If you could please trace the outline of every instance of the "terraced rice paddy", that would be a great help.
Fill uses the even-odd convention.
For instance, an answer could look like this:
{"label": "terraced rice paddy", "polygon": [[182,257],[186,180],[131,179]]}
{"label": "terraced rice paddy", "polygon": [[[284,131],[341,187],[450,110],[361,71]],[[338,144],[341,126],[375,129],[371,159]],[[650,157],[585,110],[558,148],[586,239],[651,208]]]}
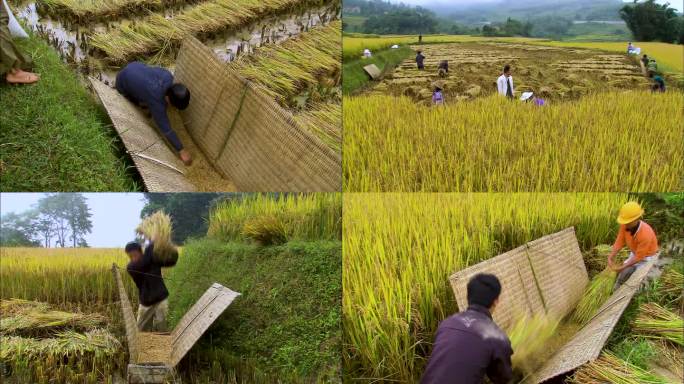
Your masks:
{"label": "terraced rice paddy", "polygon": [[627,196],[620,194],[506,194],[348,193],[344,195],[343,256],[343,333],[345,375],[350,379],[376,380],[380,382],[415,382],[420,378],[430,352],[434,334],[440,321],[457,311],[448,277],[454,272],[488,259],[531,240],[573,225],[581,248],[587,250],[598,244],[612,242],[615,230],[614,215]]}
{"label": "terraced rice paddy", "polygon": [[[639,64],[624,55],[604,53],[600,51],[503,42],[478,42],[470,43],[432,44],[412,47],[416,51],[421,49],[425,58],[425,70],[419,71],[416,66],[414,57],[408,58],[385,80],[375,87],[372,93],[408,96],[419,102],[429,104],[432,96],[433,83],[438,80],[444,81],[443,88],[447,103],[496,94],[496,80],[505,65],[511,65],[517,96],[529,91],[548,100],[555,101],[575,99],[587,94],[599,91],[648,90],[650,82],[643,76]],[[449,74],[444,78],[438,77],[437,68],[442,59],[449,61]]]}
{"label": "terraced rice paddy", "polygon": [[341,42],[341,21],[332,21],[328,25],[315,27],[299,36],[277,45],[271,45],[260,48],[252,55],[247,56],[228,65],[243,76],[259,84],[266,92],[283,106],[290,109],[301,126],[313,133],[334,150],[340,153],[342,144],[341,113],[341,58],[340,54]]}
{"label": "terraced rice paddy", "polygon": [[[96,383],[111,382],[114,376],[123,377],[127,360],[125,349],[119,340],[124,340],[115,283],[111,271],[112,262],[122,266],[129,260],[122,249],[55,249],[33,248],[1,248],[2,264],[0,271],[0,292],[2,319],[0,323],[0,361],[7,365],[12,375],[8,380],[19,382],[45,383],[62,382]],[[126,280],[126,286],[135,306],[137,296],[131,278]]]}

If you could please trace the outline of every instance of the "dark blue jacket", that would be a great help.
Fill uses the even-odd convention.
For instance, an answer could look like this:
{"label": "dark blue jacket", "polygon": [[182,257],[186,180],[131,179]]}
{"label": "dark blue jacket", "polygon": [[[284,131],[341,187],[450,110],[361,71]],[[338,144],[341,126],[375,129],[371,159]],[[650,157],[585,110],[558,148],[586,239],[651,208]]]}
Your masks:
{"label": "dark blue jacket", "polygon": [[131,277],[134,281],[139,291],[139,303],[145,306],[150,306],[160,302],[167,298],[169,294],[163,280],[160,266],[153,261],[153,248],[154,244],[150,243],[145,249],[140,260],[128,262],[127,270]]}
{"label": "dark blue jacket", "polygon": [[436,335],[432,353],[421,381],[422,384],[480,384],[484,382],[485,374],[493,384],[501,384],[508,383],[512,378],[511,356],[513,352],[508,337],[494,322],[487,308],[477,305],[472,305],[465,311],[451,316],[440,323]]}
{"label": "dark blue jacket", "polygon": [[167,113],[166,91],[173,85],[173,76],[168,70],[158,67],[152,67],[140,62],[132,62],[127,65],[117,74],[116,81],[116,89],[123,95],[132,102],[138,105],[143,105],[148,107],[153,118],[159,129],[176,150],[180,151],[183,147],[175,132],[171,128]]}

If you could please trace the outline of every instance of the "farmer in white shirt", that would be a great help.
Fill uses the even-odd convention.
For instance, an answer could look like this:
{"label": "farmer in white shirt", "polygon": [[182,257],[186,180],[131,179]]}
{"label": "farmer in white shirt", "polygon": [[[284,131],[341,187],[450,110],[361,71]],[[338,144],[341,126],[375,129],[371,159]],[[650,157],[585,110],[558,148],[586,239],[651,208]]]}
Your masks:
{"label": "farmer in white shirt", "polygon": [[510,65],[505,65],[503,74],[497,79],[497,86],[499,95],[505,96],[511,99],[514,98],[514,91],[513,78],[512,80]]}

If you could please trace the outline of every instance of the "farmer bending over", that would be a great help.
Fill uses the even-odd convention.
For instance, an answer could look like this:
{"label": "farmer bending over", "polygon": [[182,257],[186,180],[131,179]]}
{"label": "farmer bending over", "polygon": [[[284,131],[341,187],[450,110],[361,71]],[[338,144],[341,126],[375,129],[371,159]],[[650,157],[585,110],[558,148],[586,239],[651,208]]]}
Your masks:
{"label": "farmer bending over", "polygon": [[131,260],[127,266],[127,270],[139,290],[139,305],[137,317],[137,326],[140,331],[150,331],[165,332],[167,327],[166,318],[168,311],[168,299],[169,294],[162,277],[160,266],[154,263],[153,258],[153,248],[154,244],[150,242],[143,252],[141,245],[136,242],[131,242],[126,245],[125,250]]}
{"label": "farmer bending over", "polygon": [[497,277],[490,274],[477,274],[469,281],[467,287],[468,307],[466,311],[451,316],[440,323],[436,334],[432,353],[420,384],[482,384],[486,375],[493,384],[503,384],[512,379],[511,356],[513,352],[510,341],[507,336],[494,322],[491,314],[497,304],[501,291],[501,286]]}
{"label": "farmer bending over", "polygon": [[659,75],[658,74],[650,73],[649,76],[652,80],[653,82],[652,89],[651,87],[652,92],[659,92],[664,93],[666,90],[665,82],[663,78]]}
{"label": "farmer bending over", "polygon": [[184,149],[181,142],[171,127],[167,114],[167,106],[170,104],[180,110],[186,109],[190,100],[190,93],[185,85],[173,82],[173,75],[168,70],[158,67],[150,67],[140,62],[132,62],[125,66],[118,74],[116,78],[116,89],[129,100],[137,105],[148,108],[158,128],[178,152],[181,159],[188,166],[192,164],[192,159],[190,153]]}
{"label": "farmer bending over", "polygon": [[[620,225],[617,237],[611,252],[608,257],[608,266],[618,273],[618,277],[614,286],[614,290],[626,281],[640,267],[658,253],[658,242],[654,231],[651,226],[641,220],[644,211],[637,202],[628,202],[621,207],[617,221]],[[617,254],[625,245],[628,246],[631,252],[627,260],[624,261],[622,265],[615,265],[614,259]]]}
{"label": "farmer bending over", "polygon": [[417,53],[415,61],[416,60],[418,70],[423,70],[424,68],[424,61],[425,57],[426,56],[422,55],[422,51],[418,50]]}
{"label": "farmer bending over", "polygon": [[510,99],[514,99],[514,89],[513,80],[511,74],[511,69],[510,65],[505,65],[503,73],[497,80],[497,87],[499,95],[505,96]]}
{"label": "farmer bending over", "polygon": [[9,14],[4,6],[0,5],[0,74],[3,74],[8,84],[29,84],[34,83],[40,80],[40,75],[23,70],[31,68],[31,60],[20,52],[13,42],[8,25],[9,21]]}
{"label": "farmer bending over", "polygon": [[447,76],[449,72],[448,61],[446,60],[441,60],[438,67],[438,75],[441,77],[445,77]]}

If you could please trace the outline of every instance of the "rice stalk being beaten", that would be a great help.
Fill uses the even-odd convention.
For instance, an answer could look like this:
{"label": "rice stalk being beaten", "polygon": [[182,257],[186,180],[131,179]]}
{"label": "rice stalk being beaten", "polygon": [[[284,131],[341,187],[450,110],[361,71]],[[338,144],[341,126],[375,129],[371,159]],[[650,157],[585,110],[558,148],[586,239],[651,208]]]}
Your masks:
{"label": "rice stalk being beaten", "polygon": [[513,368],[527,374],[532,373],[540,362],[538,358],[540,352],[548,347],[547,343],[554,335],[560,323],[560,320],[545,314],[536,314],[532,316],[528,315],[518,317],[509,331],[507,332],[514,352],[512,359]]}
{"label": "rice stalk being beaten", "polygon": [[169,215],[160,210],[144,218],[136,230],[140,235],[154,243],[153,253],[155,258],[163,264],[175,263],[174,259],[177,260],[178,252],[171,239],[172,229],[171,219]]}
{"label": "rice stalk being beaten", "polygon": [[664,339],[674,343],[680,346],[684,346],[684,321],[682,317],[653,302],[645,303],[640,306],[638,315],[634,321],[633,328],[634,332],[641,333],[646,337],[658,339]]}
{"label": "rice stalk being beaten", "polygon": [[618,274],[610,268],[607,268],[592,279],[584,293],[571,318],[578,323],[583,324],[590,320],[598,310],[611,295]]}
{"label": "rice stalk being beaten", "polygon": [[286,230],[284,224],[276,217],[272,215],[265,215],[263,216],[258,216],[245,222],[242,233],[246,237],[253,240],[262,245],[277,245],[287,242]]}
{"label": "rice stalk being beaten", "polygon": [[138,22],[127,25],[121,24],[115,31],[95,33],[90,40],[91,46],[98,49],[104,53],[110,61],[121,64],[137,56],[148,55],[170,45],[179,43],[184,37],[201,33],[213,33],[228,29],[236,30],[248,24],[259,20],[270,15],[276,15],[327,3],[322,0],[209,0],[182,11],[171,18],[166,18],[162,15],[154,14]]}
{"label": "rice stalk being beaten", "polygon": [[656,376],[645,370],[621,359],[609,352],[603,352],[599,358],[586,364],[576,371],[572,378],[569,381],[574,384],[593,384],[600,383],[623,384],[669,384],[666,379]]}

